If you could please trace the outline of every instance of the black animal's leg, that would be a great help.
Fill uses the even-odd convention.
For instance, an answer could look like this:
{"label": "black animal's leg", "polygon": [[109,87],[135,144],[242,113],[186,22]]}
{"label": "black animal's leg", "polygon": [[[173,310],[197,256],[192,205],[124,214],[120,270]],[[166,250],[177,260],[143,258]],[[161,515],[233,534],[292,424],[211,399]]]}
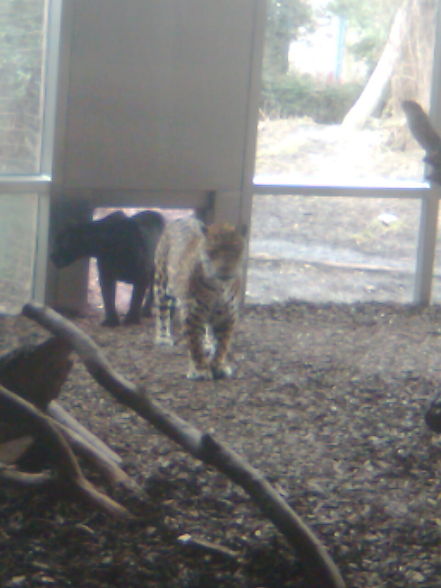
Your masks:
{"label": "black animal's leg", "polygon": [[147,288],[147,292],[144,304],[142,308],[142,316],[147,317],[151,317],[153,316],[153,312],[152,312],[154,296],[153,295],[153,288],[154,287],[150,286]]}
{"label": "black animal's leg", "polygon": [[147,317],[152,317],[154,312],[152,312],[154,301],[154,271],[152,271],[150,275],[148,285],[146,289],[147,293],[144,304],[142,310],[142,316]]}
{"label": "black animal's leg", "polygon": [[117,313],[115,304],[116,286],[116,282],[112,275],[107,271],[105,266],[98,258],[97,262],[99,277],[103,300],[105,313],[105,318],[101,325],[114,327],[119,325],[119,318]]}
{"label": "black animal's leg", "polygon": [[136,324],[140,323],[141,307],[144,297],[146,290],[147,285],[146,280],[141,280],[134,283],[132,293],[130,305],[129,310],[124,320],[124,324]]}

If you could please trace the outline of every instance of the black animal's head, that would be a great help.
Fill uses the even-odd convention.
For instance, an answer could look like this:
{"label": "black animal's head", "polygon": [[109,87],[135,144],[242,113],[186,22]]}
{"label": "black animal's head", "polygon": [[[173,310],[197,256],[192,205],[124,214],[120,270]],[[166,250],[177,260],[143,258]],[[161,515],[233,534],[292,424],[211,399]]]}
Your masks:
{"label": "black animal's head", "polygon": [[88,254],[87,251],[87,236],[82,229],[81,225],[69,226],[59,232],[55,239],[54,245],[50,257],[51,260],[57,268],[62,268],[69,265],[78,259]]}

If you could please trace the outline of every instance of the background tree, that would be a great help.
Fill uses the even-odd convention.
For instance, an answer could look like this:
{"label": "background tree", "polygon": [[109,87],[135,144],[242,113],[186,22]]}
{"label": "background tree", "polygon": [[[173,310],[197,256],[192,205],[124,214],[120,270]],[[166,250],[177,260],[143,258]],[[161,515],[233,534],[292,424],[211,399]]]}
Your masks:
{"label": "background tree", "polygon": [[291,42],[296,39],[300,28],[311,25],[312,21],[312,11],[310,6],[303,0],[268,0],[267,9],[267,20],[264,63],[264,73],[265,77],[269,77],[287,74],[289,67],[288,55]]}
{"label": "background tree", "polygon": [[361,89],[359,85],[330,83],[323,79],[319,80],[308,74],[289,71],[289,50],[292,42],[313,31],[316,26],[315,15],[312,2],[308,0],[268,0],[266,36],[263,68],[261,100],[261,112],[270,118],[308,116],[318,122],[339,123]]}
{"label": "background tree", "polygon": [[349,128],[361,128],[372,114],[381,109],[384,110],[384,105],[389,103],[389,112],[393,114],[401,113],[401,100],[412,99],[427,105],[430,86],[434,31],[433,23],[435,15],[435,0],[402,0],[395,12],[387,39],[383,46],[380,56],[360,96],[348,113],[342,123]]}
{"label": "background tree", "polygon": [[397,10],[402,0],[391,0],[387,3],[381,0],[358,1],[360,0],[332,0],[326,8],[330,13],[346,19],[348,26],[348,30],[346,50],[350,52],[356,60],[366,63],[369,73],[373,69],[380,56],[388,36],[392,21]]}
{"label": "background tree", "polygon": [[415,100],[424,106],[427,111],[429,107],[431,85],[437,3],[436,0],[409,0],[409,28],[404,40],[401,58],[391,78],[388,105],[388,111],[392,114],[402,114],[401,101],[406,100]]}

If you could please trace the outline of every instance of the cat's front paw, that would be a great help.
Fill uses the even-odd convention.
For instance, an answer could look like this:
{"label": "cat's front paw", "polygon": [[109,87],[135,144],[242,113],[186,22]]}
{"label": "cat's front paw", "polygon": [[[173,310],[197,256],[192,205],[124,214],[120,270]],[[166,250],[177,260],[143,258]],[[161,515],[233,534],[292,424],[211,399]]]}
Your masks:
{"label": "cat's front paw", "polygon": [[106,317],[101,323],[102,326],[111,327],[115,327],[119,326],[120,322],[118,316],[116,315],[109,315],[111,316],[106,316]]}
{"label": "cat's front paw", "polygon": [[234,376],[234,371],[232,367],[227,364],[224,363],[220,364],[211,364],[211,370],[213,379],[217,379],[230,378]]}
{"label": "cat's front paw", "polygon": [[123,324],[127,326],[141,323],[141,319],[139,313],[137,314],[132,314],[128,313],[125,317],[123,323]]}
{"label": "cat's front paw", "polygon": [[197,368],[193,366],[190,366],[188,371],[187,374],[187,379],[194,380],[212,380],[213,378],[212,372],[208,367],[204,368]]}
{"label": "cat's front paw", "polygon": [[170,347],[174,346],[174,341],[172,336],[165,334],[157,334],[155,337],[155,345],[159,346],[163,346]]}

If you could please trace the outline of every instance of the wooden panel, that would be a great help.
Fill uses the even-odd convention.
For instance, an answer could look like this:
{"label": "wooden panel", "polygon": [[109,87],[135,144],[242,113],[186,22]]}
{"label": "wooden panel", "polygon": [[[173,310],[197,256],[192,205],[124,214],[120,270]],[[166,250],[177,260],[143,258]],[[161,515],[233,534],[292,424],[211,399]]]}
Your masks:
{"label": "wooden panel", "polygon": [[255,0],[223,0],[219,2],[202,0],[75,0],[66,135],[66,155],[63,183],[68,187],[173,190],[239,190],[242,182],[242,168],[247,136],[247,111],[252,53]]}

